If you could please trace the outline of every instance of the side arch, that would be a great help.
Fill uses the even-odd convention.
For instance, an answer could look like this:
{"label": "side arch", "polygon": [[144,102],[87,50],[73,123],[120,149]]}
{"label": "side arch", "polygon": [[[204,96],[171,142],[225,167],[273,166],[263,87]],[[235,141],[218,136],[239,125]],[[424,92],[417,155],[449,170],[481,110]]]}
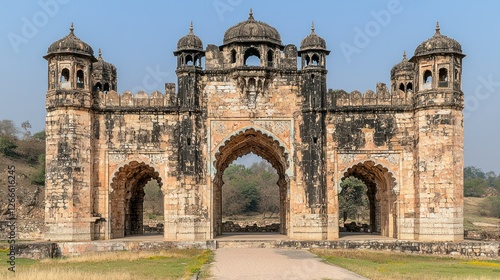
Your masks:
{"label": "side arch", "polygon": [[162,186],[162,179],[159,173],[155,168],[144,162],[131,161],[118,169],[113,175],[110,185],[110,211],[109,215],[110,233],[110,238],[118,238],[134,234],[139,234],[143,232],[143,215],[144,187],[149,181],[153,179],[157,181],[160,187]]}
{"label": "side arch", "polygon": [[340,196],[341,190],[340,185],[340,181],[348,177],[352,176],[364,182],[368,188],[367,195],[370,203],[370,227],[373,232],[377,232],[384,236],[396,238],[398,233],[396,201],[399,194],[397,187],[397,180],[392,171],[384,165],[373,160],[364,160],[354,163],[343,171],[339,183],[339,188],[338,193]]}

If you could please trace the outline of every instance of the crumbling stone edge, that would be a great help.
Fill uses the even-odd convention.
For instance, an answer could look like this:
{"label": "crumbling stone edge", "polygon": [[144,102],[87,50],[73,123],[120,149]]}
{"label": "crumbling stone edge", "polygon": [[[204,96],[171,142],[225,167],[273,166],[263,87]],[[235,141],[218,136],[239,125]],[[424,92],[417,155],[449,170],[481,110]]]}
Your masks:
{"label": "crumbling stone edge", "polygon": [[[483,241],[443,242],[398,241],[372,241],[374,240],[360,241],[337,240],[331,241],[307,241],[285,240],[279,240],[275,241],[267,241],[267,247],[282,249],[337,249],[368,250],[405,253],[428,255],[459,256],[473,258],[493,258],[498,259],[500,256],[500,242],[496,241],[487,242]],[[28,242],[16,244],[16,255],[20,258],[40,259],[47,258],[56,258],[64,256],[78,256],[93,253],[119,251],[154,251],[171,249],[175,248],[182,249],[194,248],[216,250],[225,241],[214,240],[209,240],[205,241],[187,242],[163,241],[100,241],[78,242]],[[245,241],[237,241],[237,243],[242,243],[240,247],[245,247]],[[1,244],[0,247],[4,247],[9,244]],[[233,243],[236,241],[226,241]]]}

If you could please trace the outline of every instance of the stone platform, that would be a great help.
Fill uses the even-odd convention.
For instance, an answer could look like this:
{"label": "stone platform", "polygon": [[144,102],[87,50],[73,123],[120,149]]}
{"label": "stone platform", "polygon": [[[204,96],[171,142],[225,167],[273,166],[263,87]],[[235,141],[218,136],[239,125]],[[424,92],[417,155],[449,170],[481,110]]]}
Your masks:
{"label": "stone platform", "polygon": [[459,242],[424,242],[399,240],[368,234],[346,234],[337,240],[325,241],[303,241],[286,239],[286,236],[274,233],[258,234],[249,234],[239,233],[237,234],[225,234],[213,240],[190,242],[162,241],[163,235],[142,235],[110,240],[82,242],[21,242],[16,244],[16,257],[21,258],[31,258],[35,259],[46,258],[53,258],[65,256],[76,256],[94,253],[118,251],[151,251],[164,250],[176,248],[183,249],[191,248],[215,250],[219,248],[269,248],[292,249],[344,249],[385,251],[418,254],[457,256],[480,258],[491,258],[498,259],[500,255],[500,242],[463,241]]}

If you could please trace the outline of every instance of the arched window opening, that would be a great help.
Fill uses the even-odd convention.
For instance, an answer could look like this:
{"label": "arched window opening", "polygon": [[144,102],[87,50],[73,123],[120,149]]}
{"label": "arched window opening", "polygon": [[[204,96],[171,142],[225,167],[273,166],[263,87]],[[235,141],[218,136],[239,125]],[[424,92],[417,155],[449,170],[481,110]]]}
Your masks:
{"label": "arched window opening", "polygon": [[109,83],[105,83],[103,89],[104,92],[108,92],[110,90],[110,86]]}
{"label": "arched window opening", "polygon": [[236,55],[236,50],[233,49],[231,52],[231,63],[236,63],[236,57],[237,53]]}
{"label": "arched window opening", "polygon": [[84,88],[84,74],[82,70],[78,70],[77,73],[77,88]]}
{"label": "arched window opening", "polygon": [[271,50],[269,50],[267,54],[267,59],[268,65],[269,67],[273,67],[274,65],[274,52]]}
{"label": "arched window opening", "polygon": [[314,54],[311,59],[312,59],[312,65],[315,66],[319,66],[320,64],[320,57],[316,54]]}
{"label": "arched window opening", "polygon": [[458,81],[459,79],[459,73],[458,69],[455,69],[454,74],[455,72],[454,77],[455,81]]}
{"label": "arched window opening", "polygon": [[116,85],[114,84],[112,84],[112,90],[116,91]]}
{"label": "arched window opening", "polygon": [[245,52],[244,61],[245,61],[244,64],[246,66],[261,66],[261,61],[260,54],[258,50],[254,48],[250,48]]}
{"label": "arched window opening", "polygon": [[431,89],[432,85],[432,72],[430,70],[426,70],[424,73],[423,78],[423,89]]}
{"label": "arched window opening", "polygon": [[61,72],[60,83],[60,87],[64,89],[70,88],[71,87],[70,80],[70,73],[68,69],[66,68],[64,68]]}
{"label": "arched window opening", "polygon": [[102,84],[99,82],[97,82],[94,86],[94,91],[101,91],[102,89]]}
{"label": "arched window opening", "polygon": [[438,86],[441,87],[448,87],[448,70],[445,68],[440,68],[439,71],[439,81]]}
{"label": "arched window opening", "polygon": [[310,59],[309,55],[306,55],[305,60],[305,66],[309,66],[310,64]]}
{"label": "arched window opening", "polygon": [[413,86],[411,82],[407,84],[406,90],[409,92],[413,91]]}
{"label": "arched window opening", "polygon": [[194,65],[194,61],[192,56],[191,55],[187,55],[185,58],[185,64],[189,66],[193,66]]}
{"label": "arched window opening", "polygon": [[403,91],[404,93],[405,89],[405,86],[402,82],[399,86],[399,90]]}
{"label": "arched window opening", "polygon": [[64,68],[61,73],[61,80],[62,84],[64,82],[69,82],[69,70],[66,68]]}

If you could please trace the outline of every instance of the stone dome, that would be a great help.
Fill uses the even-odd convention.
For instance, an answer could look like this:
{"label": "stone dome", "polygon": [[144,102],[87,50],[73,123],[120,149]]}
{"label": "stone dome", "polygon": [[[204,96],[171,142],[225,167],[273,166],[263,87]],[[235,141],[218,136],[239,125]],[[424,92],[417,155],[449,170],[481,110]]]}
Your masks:
{"label": "stone dome", "polygon": [[301,51],[308,50],[326,50],[326,41],[315,33],[315,31],[314,22],[313,22],[310,34],[302,40],[300,48]]}
{"label": "stone dome", "polygon": [[281,37],[278,31],[273,27],[263,22],[258,21],[254,19],[252,10],[250,10],[249,17],[245,22],[241,22],[230,28],[226,31],[224,35],[223,44],[226,45],[231,43],[250,42],[267,42],[278,45],[281,45]]}
{"label": "stone dome", "polygon": [[61,39],[53,43],[49,46],[47,54],[68,53],[79,54],[81,55],[93,57],[94,52],[91,46],[84,42],[74,35],[74,29],[73,24],[71,24],[70,31],[68,35]]}
{"label": "stone dome", "polygon": [[439,21],[436,25],[436,32],[433,37],[423,42],[415,49],[414,56],[421,56],[430,54],[443,53],[453,53],[462,54],[462,49],[460,44],[455,40],[446,36],[442,35],[440,32]]}
{"label": "stone dome", "polygon": [[102,58],[102,54],[101,49],[99,49],[97,61],[92,64],[92,66],[94,71],[99,71],[110,72],[116,74],[116,67],[112,64],[107,62]]}
{"label": "stone dome", "polygon": [[406,52],[404,52],[402,61],[394,66],[393,67],[391,70],[391,79],[394,78],[395,74],[399,72],[413,72],[415,64],[411,62],[407,59]]}
{"label": "stone dome", "polygon": [[203,51],[203,45],[202,41],[198,36],[194,35],[193,29],[193,25],[192,22],[190,26],[190,30],[189,34],[183,37],[178,41],[177,46],[177,51],[188,50],[189,50]]}

